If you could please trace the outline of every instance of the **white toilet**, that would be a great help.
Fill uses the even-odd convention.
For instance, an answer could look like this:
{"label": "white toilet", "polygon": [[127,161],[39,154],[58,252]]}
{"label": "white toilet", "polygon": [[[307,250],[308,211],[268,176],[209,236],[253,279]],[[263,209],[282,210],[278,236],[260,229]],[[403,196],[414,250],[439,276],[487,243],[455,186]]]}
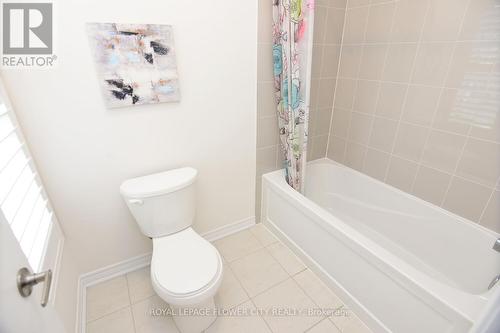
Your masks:
{"label": "white toilet", "polygon": [[153,287],[157,294],[171,306],[175,314],[173,318],[180,331],[184,333],[199,333],[212,324],[216,319],[214,297],[221,283],[223,272],[223,266],[221,256],[214,246],[198,234],[191,228],[195,215],[195,182],[197,175],[197,170],[187,167],[127,180],[120,186],[120,192],[144,235],[152,238],[153,244],[153,252],[151,266],[151,279]]}

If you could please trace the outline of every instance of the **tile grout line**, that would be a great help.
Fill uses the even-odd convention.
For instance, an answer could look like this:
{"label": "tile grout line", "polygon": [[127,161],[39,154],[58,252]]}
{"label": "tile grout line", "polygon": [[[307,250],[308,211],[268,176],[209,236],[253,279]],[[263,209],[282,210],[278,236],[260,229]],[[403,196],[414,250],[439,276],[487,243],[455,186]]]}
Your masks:
{"label": "tile grout line", "polygon": [[132,310],[132,304],[131,297],[130,286],[129,282],[128,273],[124,274],[124,275],[126,282],[127,287],[127,291],[129,302],[130,311],[132,319],[133,325],[133,331],[136,333],[137,331],[136,326],[136,322],[135,317]]}
{"label": "tile grout line", "polygon": [[[452,65],[455,55],[457,48],[457,42],[453,40],[453,49],[451,53],[449,62],[442,82],[443,88],[437,88],[441,90],[431,119],[431,123],[427,131],[426,138],[424,142],[422,151],[420,153],[419,159],[417,163],[417,169],[414,178],[410,187],[410,192],[413,193],[415,188],[416,181],[422,165],[422,160],[426,150],[432,131],[437,115],[441,101],[444,92],[447,79],[451,73]],[[457,32],[457,37],[459,36],[463,28],[464,23],[467,12],[470,5],[473,0],[468,0],[468,3],[464,12],[462,16],[458,31]],[[451,177],[448,185],[450,185],[452,181],[453,177]],[[464,148],[467,143],[468,137],[464,143]],[[446,200],[446,195],[445,195],[442,200]]]}
{"label": "tile grout line", "polygon": [[346,6],[344,9],[344,17],[342,29],[342,34],[340,42],[339,55],[338,59],[336,76],[332,102],[330,110],[331,110],[329,126],[328,133],[326,149],[325,153],[325,157],[327,157],[330,146],[330,139],[332,128],[333,119],[335,102],[336,101],[338,84],[339,80],[339,76],[342,60],[342,54],[344,43],[343,44],[344,39],[346,23],[347,19],[347,5],[348,1],[346,1]]}
{"label": "tile grout line", "polygon": [[[377,90],[378,88],[377,95],[374,105],[375,108],[373,114],[371,114],[371,122],[369,131],[368,136],[368,143],[370,142],[373,134],[373,130],[375,122],[375,117],[373,116],[377,108],[380,98],[382,84],[382,80],[383,74],[387,66],[387,62],[389,55],[390,46],[388,44],[385,54],[380,76],[380,81],[376,84],[378,84]],[[397,10],[397,3],[394,3],[394,7],[391,19],[391,22],[388,34],[390,39],[392,36],[395,23],[395,19]],[[366,162],[366,158],[368,154],[368,149],[366,149],[361,165],[361,170],[365,171]],[[365,41],[366,39],[366,30],[365,32]],[[388,162],[386,168],[388,168],[389,164]],[[368,15],[367,21],[370,19]],[[386,170],[384,170],[385,175]],[[367,24],[368,27],[368,21]]]}
{"label": "tile grout line", "polygon": [[415,55],[413,58],[411,67],[410,71],[410,75],[406,84],[404,96],[401,108],[401,112],[398,119],[395,132],[394,141],[392,145],[388,166],[384,178],[384,182],[386,182],[388,177],[390,168],[396,145],[397,139],[399,135],[401,122],[407,101],[410,85],[415,74],[417,61],[422,42],[422,39],[430,10],[430,1],[427,1],[426,7],[422,25],[420,29],[419,35],[416,46]]}

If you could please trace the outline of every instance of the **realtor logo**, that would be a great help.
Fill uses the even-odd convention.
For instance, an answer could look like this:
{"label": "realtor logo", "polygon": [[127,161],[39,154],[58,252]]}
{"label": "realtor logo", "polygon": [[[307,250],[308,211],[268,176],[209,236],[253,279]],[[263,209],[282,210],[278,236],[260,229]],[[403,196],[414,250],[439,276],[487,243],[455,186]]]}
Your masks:
{"label": "realtor logo", "polygon": [[52,67],[57,58],[53,53],[53,6],[52,2],[25,3],[21,2],[8,2],[2,4],[2,66],[7,67]]}
{"label": "realtor logo", "polygon": [[3,54],[51,54],[53,45],[52,26],[52,3],[3,3]]}

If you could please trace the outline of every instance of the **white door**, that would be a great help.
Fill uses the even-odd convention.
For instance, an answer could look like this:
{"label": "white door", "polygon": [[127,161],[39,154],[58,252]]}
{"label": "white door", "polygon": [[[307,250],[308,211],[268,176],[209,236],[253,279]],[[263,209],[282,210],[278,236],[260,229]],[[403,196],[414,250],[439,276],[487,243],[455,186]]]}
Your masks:
{"label": "white door", "polygon": [[34,286],[32,294],[26,298],[21,296],[18,290],[16,282],[16,276],[19,269],[23,267],[29,267],[28,261],[12,231],[2,214],[0,214],[0,332],[5,333],[62,333],[64,330],[61,321],[50,302],[44,307],[41,306],[42,291],[44,282]]}
{"label": "white door", "polygon": [[[0,333],[28,333],[63,332],[60,320],[53,306],[58,277],[59,264],[62,253],[64,237],[55,216],[41,179],[3,85],[0,79]],[[42,306],[42,293],[45,282],[41,282],[34,286],[31,295],[25,297],[21,296],[16,283],[17,273],[23,267],[34,273],[40,273],[48,270],[52,271],[52,282],[45,306]]]}

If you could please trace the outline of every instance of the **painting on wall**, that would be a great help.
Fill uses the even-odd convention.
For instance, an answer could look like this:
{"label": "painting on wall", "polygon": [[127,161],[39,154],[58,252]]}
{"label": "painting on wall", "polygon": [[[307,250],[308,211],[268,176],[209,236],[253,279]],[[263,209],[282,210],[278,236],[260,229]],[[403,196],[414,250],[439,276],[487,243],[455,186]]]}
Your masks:
{"label": "painting on wall", "polygon": [[155,103],[172,102],[179,101],[180,95],[172,26],[168,25],[148,24],[87,23],[87,30],[97,66],[99,78],[107,106],[112,108]]}

